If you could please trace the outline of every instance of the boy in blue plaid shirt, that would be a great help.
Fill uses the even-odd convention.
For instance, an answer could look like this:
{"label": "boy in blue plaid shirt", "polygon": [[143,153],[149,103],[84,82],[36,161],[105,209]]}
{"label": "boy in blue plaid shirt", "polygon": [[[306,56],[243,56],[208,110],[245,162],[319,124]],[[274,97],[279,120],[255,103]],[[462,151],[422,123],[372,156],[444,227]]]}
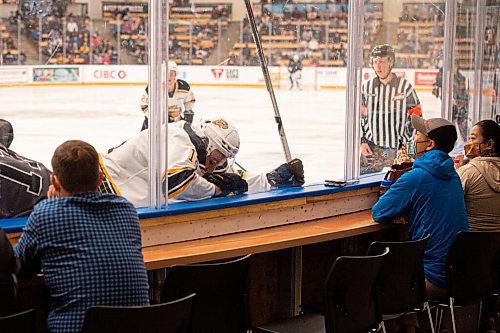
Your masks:
{"label": "boy in blue plaid shirt", "polygon": [[125,198],[111,194],[103,194],[96,191],[103,177],[99,170],[98,155],[92,146],[82,141],[72,140],[64,143],[57,148],[52,159],[53,174],[48,194],[49,199],[36,205],[28,220],[15,251],[21,262],[21,276],[33,276],[42,271],[49,292],[50,306],[48,321],[48,332],[61,332],[68,333],[81,331],[86,311],[90,307],[96,305],[123,306],[143,306],[149,304],[147,275],[141,251],[141,236],[138,217],[135,209]]}

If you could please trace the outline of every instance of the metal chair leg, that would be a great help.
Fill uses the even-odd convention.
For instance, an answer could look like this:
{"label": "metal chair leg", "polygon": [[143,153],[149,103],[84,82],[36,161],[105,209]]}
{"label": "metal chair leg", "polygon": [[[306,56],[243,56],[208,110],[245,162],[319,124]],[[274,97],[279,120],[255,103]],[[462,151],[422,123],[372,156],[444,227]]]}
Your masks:
{"label": "metal chair leg", "polygon": [[478,315],[477,324],[477,331],[479,332],[481,322],[482,312],[482,302],[483,304],[482,299],[479,303]]}
{"label": "metal chair leg", "polygon": [[436,310],[436,323],[435,330],[436,332],[440,332],[442,322],[443,314],[444,310],[437,307]]}
{"label": "metal chair leg", "polygon": [[450,308],[452,323],[453,329],[453,333],[457,333],[456,328],[455,316],[454,311],[454,300],[451,296],[450,299]]}
{"label": "metal chair leg", "polygon": [[382,332],[385,333],[386,333],[386,330],[385,325],[383,320],[381,323]]}
{"label": "metal chair leg", "polygon": [[435,333],[435,330],[432,318],[431,311],[430,307],[428,302],[425,302],[424,305],[424,309],[427,308],[427,311],[430,325],[432,333]]}

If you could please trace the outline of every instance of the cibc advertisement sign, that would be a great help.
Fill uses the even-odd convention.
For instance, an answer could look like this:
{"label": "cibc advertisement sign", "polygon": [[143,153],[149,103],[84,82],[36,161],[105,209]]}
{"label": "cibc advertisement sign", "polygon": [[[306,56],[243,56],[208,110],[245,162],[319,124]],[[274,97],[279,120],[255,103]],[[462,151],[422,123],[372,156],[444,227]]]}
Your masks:
{"label": "cibc advertisement sign", "polygon": [[130,65],[128,66],[82,66],[84,73],[84,82],[95,83],[129,83],[147,82],[147,74],[148,76],[147,66],[140,66]]}

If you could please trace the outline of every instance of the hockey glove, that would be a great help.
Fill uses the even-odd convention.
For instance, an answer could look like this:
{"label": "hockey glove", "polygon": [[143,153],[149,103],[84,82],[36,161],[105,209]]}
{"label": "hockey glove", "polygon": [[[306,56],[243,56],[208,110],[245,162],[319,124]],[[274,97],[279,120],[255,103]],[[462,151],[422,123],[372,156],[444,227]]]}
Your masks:
{"label": "hockey glove", "polygon": [[242,194],[248,191],[248,183],[242,178],[238,174],[232,173],[214,173],[212,174],[208,174],[202,175],[205,179],[220,188],[221,192],[217,197],[232,195],[237,195]]}
{"label": "hockey glove", "polygon": [[299,159],[294,159],[289,162],[283,164],[271,172],[266,174],[267,179],[269,183],[272,187],[298,187],[304,185],[304,173],[302,161]]}

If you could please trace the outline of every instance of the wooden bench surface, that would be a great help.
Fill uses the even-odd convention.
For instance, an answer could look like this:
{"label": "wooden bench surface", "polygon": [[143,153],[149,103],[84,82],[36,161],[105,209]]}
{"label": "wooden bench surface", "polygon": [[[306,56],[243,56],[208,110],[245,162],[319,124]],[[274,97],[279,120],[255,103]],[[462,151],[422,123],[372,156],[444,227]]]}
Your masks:
{"label": "wooden bench surface", "polygon": [[187,264],[229,258],[250,253],[261,253],[348,237],[380,230],[391,226],[391,224],[380,224],[373,221],[371,215],[371,209],[365,211],[311,221],[264,229],[190,241],[154,246],[143,248],[144,261],[148,270],[163,268],[176,264]]}

